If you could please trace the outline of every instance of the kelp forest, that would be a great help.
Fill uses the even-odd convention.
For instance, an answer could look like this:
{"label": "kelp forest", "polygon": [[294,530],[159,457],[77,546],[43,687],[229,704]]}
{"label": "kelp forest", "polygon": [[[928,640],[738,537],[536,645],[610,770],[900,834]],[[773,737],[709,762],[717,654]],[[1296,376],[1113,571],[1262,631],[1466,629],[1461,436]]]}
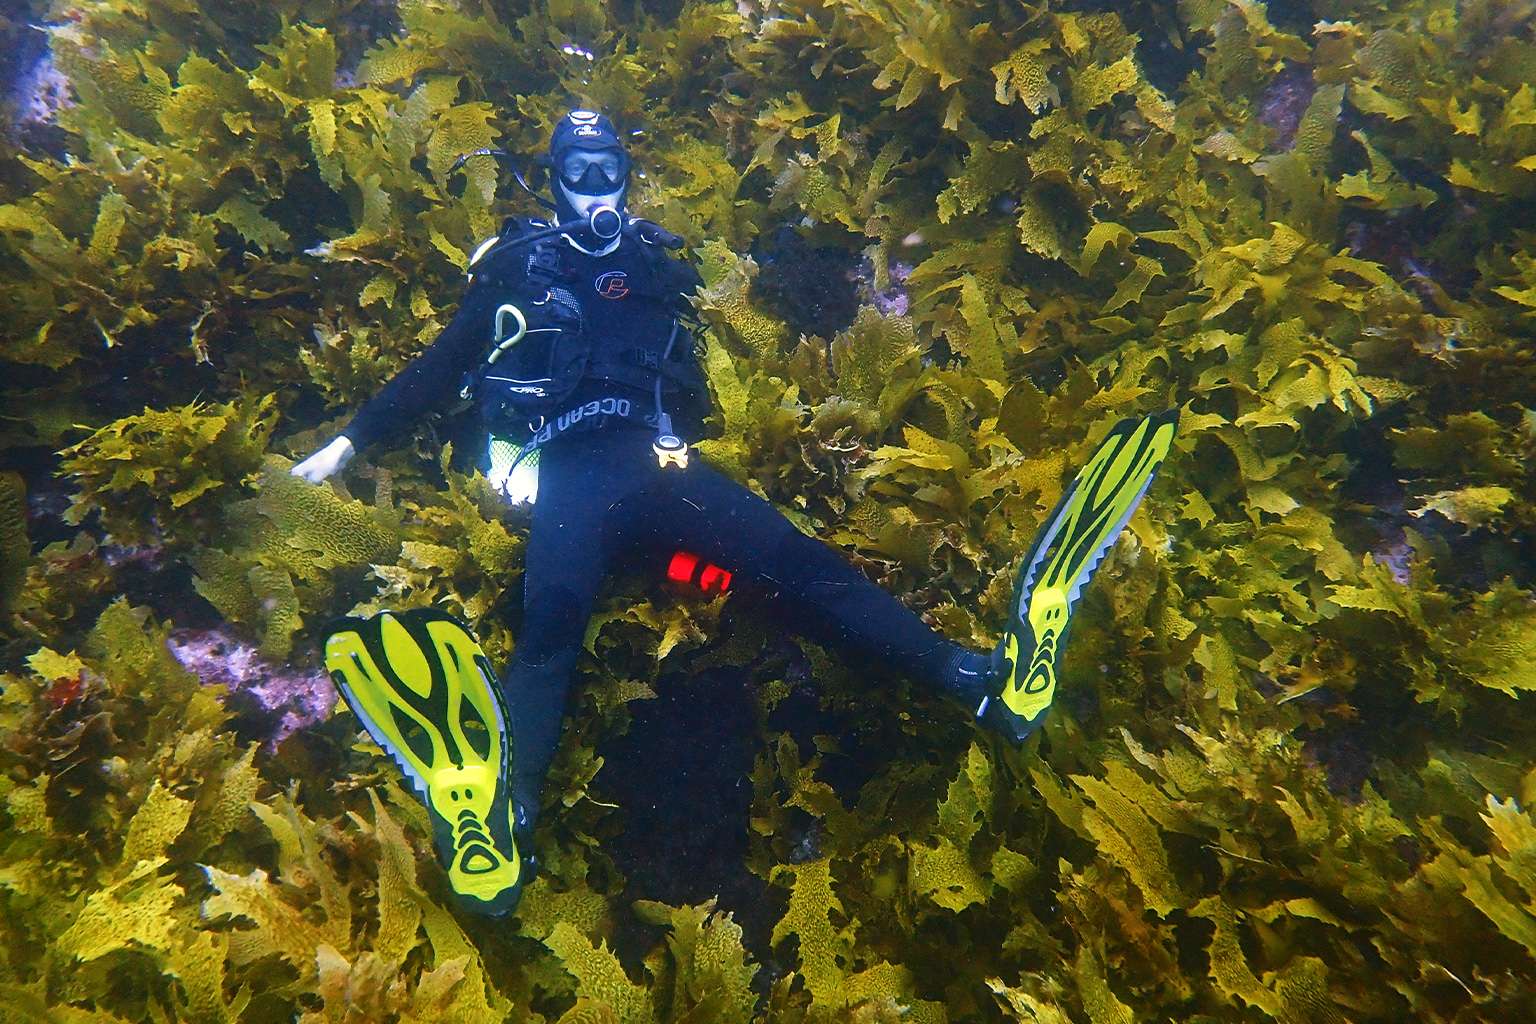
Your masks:
{"label": "kelp forest", "polygon": [[[1521,1021],[1536,1008],[1536,85],[1534,0],[546,0],[7,0],[0,18],[0,361],[0,1019],[7,1022],[744,1024]],[[462,294],[470,255],[508,216],[540,213],[503,161],[464,153],[499,146],[531,169],[556,120],[575,105],[604,111],[633,142],[631,210],[681,235],[702,274],[696,339],[715,409],[697,454],[763,496],[958,643],[989,650],[1001,634],[1016,565],[1075,470],[1121,417],[1182,408],[1174,453],[1082,598],[1050,722],[1020,750],[973,723],[972,709],[806,633],[745,579],[725,597],[686,592],[642,567],[604,586],[534,842],[539,871],[512,917],[485,919],[458,910],[433,851],[427,813],[331,689],[315,640],[335,616],[434,605],[467,621],[499,665],[517,645],[527,510],[508,507],[476,467],[485,439],[455,405],[318,487],[288,474],[444,328]]]}

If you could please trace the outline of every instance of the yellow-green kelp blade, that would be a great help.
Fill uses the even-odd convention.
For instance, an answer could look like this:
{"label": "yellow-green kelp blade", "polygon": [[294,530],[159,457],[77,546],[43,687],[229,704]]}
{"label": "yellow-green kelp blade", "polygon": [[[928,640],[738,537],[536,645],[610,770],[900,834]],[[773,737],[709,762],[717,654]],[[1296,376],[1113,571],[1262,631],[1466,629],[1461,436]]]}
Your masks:
{"label": "yellow-green kelp blade", "polygon": [[436,609],[414,609],[340,620],[329,627],[324,640],[324,661],[333,681],[375,742],[391,756],[430,809],[436,846],[454,890],[466,907],[493,916],[511,910],[520,894],[523,868],[513,835],[509,779],[511,760],[508,722],[488,659],[463,624]]}
{"label": "yellow-green kelp blade", "polygon": [[1070,484],[1023,560],[1003,646],[1010,668],[993,713],[1014,741],[1021,742],[1041,726],[1054,698],[1070,616],[1089,578],[1134,512],[1170,449],[1180,413],[1175,409],[1143,418],[1122,420],[1112,430]]}

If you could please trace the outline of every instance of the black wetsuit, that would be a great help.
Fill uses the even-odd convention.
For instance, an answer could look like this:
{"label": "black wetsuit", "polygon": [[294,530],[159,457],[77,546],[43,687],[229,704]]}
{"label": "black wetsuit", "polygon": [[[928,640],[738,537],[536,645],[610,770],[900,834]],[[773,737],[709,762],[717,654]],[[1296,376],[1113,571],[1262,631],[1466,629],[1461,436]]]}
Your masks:
{"label": "black wetsuit", "polygon": [[[547,442],[540,450],[538,494],[526,551],[524,621],[503,686],[513,725],[516,797],[530,818],[537,815],[544,774],[557,749],[565,701],[598,588],[617,558],[635,552],[663,557],[681,549],[795,601],[820,629],[829,628],[866,656],[968,697],[954,676],[968,652],[935,633],[912,612],[849,565],[832,547],[799,532],[768,502],[694,458],[686,468],[660,467],[650,447],[656,432],[638,417],[597,416]],[[475,280],[455,317],[431,347],[385,386],[343,432],[359,449],[459,394],[461,380],[483,362],[490,342],[495,308],[507,298],[508,277],[483,273],[477,263]],[[628,311],[600,296],[583,300],[594,312],[587,326],[616,331],[623,324],[656,336],[657,296],[634,295],[640,300]],[[573,406],[601,395],[626,395],[635,408],[650,408],[653,396],[617,372],[604,380],[585,380],[569,400]],[[612,263],[570,252],[566,276],[573,292],[601,294],[594,285]],[[668,259],[674,291],[665,301],[673,304],[699,280],[690,266]]]}

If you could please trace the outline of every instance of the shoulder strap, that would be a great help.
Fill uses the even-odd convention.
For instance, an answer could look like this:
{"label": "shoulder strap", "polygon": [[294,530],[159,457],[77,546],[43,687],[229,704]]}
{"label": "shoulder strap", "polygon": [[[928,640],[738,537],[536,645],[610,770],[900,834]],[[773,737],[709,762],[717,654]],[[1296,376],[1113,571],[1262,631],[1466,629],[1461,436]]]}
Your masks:
{"label": "shoulder strap", "polygon": [[665,294],[665,300],[678,316],[691,322],[694,318],[695,311],[685,296],[701,283],[694,266],[667,251],[681,249],[685,244],[685,240],[652,222],[636,218],[631,223],[633,235],[639,243],[638,248],[655,285]]}
{"label": "shoulder strap", "polygon": [[538,289],[548,290],[559,275],[562,265],[559,242],[554,237],[535,243],[530,254],[526,276],[527,280]]}
{"label": "shoulder strap", "polygon": [[[504,222],[493,244],[481,248],[471,266],[474,268],[491,264],[515,252],[518,248],[516,244],[520,238],[535,231],[545,229],[548,225],[531,218],[519,217],[509,217]],[[536,243],[533,249],[541,249],[547,243]],[[558,255],[556,251],[554,266],[558,272]],[[548,287],[541,281],[537,283],[542,287]]]}

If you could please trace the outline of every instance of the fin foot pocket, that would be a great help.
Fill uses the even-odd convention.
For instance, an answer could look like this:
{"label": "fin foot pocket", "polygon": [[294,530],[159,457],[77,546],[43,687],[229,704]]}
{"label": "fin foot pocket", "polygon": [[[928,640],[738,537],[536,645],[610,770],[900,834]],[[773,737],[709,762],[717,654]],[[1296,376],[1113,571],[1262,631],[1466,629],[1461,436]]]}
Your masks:
{"label": "fin foot pocket", "polygon": [[1072,613],[1085,585],[1132,515],[1169,452],[1180,413],[1175,409],[1141,418],[1128,418],[1116,424],[1067,488],[1022,561],[1004,637],[994,653],[995,695],[982,702],[976,716],[1018,745],[1041,727],[1054,698]]}
{"label": "fin foot pocket", "polygon": [[429,809],[434,831],[434,844],[454,892],[465,909],[492,916],[506,914],[516,906],[528,871],[514,831],[516,811],[510,784],[512,762],[509,723],[488,658],[462,623],[435,609],[415,609],[340,620],[327,628],[323,642],[326,667],[348,705],[376,743],[388,753]]}

